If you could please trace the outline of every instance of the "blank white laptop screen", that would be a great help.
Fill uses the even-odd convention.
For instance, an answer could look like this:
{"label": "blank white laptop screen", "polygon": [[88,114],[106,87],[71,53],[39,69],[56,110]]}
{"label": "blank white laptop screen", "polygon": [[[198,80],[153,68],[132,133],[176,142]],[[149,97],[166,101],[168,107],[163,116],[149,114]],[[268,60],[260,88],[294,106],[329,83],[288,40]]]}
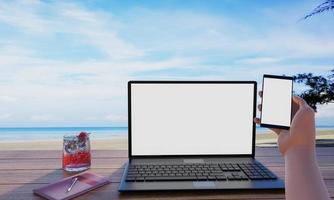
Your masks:
{"label": "blank white laptop screen", "polygon": [[158,155],[223,155],[252,154],[252,150],[254,106],[254,97],[255,83],[156,83],[139,83],[134,82],[130,83],[131,91],[131,156]]}

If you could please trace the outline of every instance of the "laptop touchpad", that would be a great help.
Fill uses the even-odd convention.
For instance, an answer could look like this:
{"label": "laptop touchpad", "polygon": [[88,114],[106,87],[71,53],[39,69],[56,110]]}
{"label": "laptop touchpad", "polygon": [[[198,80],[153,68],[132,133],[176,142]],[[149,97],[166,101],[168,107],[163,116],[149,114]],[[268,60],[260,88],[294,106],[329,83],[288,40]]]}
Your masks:
{"label": "laptop touchpad", "polygon": [[202,159],[184,159],[184,163],[204,163],[204,160]]}
{"label": "laptop touchpad", "polygon": [[196,188],[215,188],[215,183],[212,181],[193,181],[193,186]]}

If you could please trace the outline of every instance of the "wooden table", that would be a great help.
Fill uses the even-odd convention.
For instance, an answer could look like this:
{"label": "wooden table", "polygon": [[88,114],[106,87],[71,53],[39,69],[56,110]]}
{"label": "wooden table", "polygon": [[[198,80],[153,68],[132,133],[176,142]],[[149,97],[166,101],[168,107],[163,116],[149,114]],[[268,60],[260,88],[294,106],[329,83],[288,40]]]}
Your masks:
{"label": "wooden table", "polygon": [[[41,199],[32,193],[32,189],[37,188],[62,178],[68,176],[61,168],[62,158],[61,151],[37,151],[4,151],[0,152],[0,199],[22,199],[26,200],[33,199]],[[198,191],[186,192],[150,192],[130,194],[119,194],[118,188],[124,165],[127,160],[127,151],[117,150],[97,150],[93,152],[93,162],[91,171],[100,174],[109,178],[112,183],[80,197],[80,199],[175,199],[284,199],[284,192],[278,191],[212,191],[202,192]],[[327,186],[329,189],[332,199],[334,199],[334,147],[317,148],[318,161]],[[284,178],[284,161],[279,154],[276,148],[256,148],[256,158],[279,176]]]}

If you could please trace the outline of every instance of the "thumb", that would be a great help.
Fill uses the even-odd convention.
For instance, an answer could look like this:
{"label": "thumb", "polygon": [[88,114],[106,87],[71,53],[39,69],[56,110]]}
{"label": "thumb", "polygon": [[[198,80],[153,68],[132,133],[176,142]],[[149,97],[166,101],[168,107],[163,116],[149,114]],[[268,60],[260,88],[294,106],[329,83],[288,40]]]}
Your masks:
{"label": "thumb", "polygon": [[289,131],[287,131],[283,130],[283,132],[282,130],[278,136],[278,144],[279,150],[283,156],[286,152],[291,145],[291,137]]}
{"label": "thumb", "polygon": [[293,96],[293,102],[297,104],[299,107],[303,107],[307,105],[304,99],[298,96]]}

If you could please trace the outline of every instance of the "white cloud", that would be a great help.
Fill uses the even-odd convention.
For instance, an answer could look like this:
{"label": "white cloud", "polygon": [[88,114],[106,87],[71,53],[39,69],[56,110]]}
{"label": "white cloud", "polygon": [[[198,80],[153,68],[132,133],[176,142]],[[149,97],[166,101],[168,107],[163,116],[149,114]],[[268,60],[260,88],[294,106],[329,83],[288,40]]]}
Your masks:
{"label": "white cloud", "polygon": [[17,98],[12,96],[0,96],[0,102],[7,103],[13,102],[17,101]]}
{"label": "white cloud", "polygon": [[7,113],[3,114],[0,114],[0,120],[6,120],[11,118],[13,116],[11,114]]}
{"label": "white cloud", "polygon": [[52,116],[47,114],[41,114],[39,115],[34,115],[30,117],[31,122],[32,121],[41,122],[45,122],[50,121],[56,119]]}
{"label": "white cloud", "polygon": [[38,17],[35,13],[35,8],[41,4],[32,4],[28,5],[24,2],[14,1],[11,2],[2,2],[0,5],[1,12],[0,15],[0,21],[4,22],[8,24],[25,30],[37,32],[37,33],[46,31],[49,24],[42,18]]}
{"label": "white cloud", "polygon": [[332,103],[328,103],[330,104],[326,104],[317,106],[317,110],[316,117],[319,118],[330,118],[334,119],[334,104]]}
{"label": "white cloud", "polygon": [[110,114],[106,116],[105,119],[112,122],[117,123],[126,122],[127,120],[127,116],[121,115]]}
{"label": "white cloud", "polygon": [[282,58],[274,57],[253,57],[255,58],[250,58],[240,59],[235,63],[246,64],[252,64],[250,65],[257,64],[270,64],[279,62],[283,60]]}
{"label": "white cloud", "polygon": [[319,35],[306,32],[305,30],[301,30],[296,26],[289,26],[284,29],[276,27],[271,29],[267,34],[265,38],[261,40],[253,41],[252,45],[250,44],[246,44],[258,51],[260,51],[263,53],[267,52],[273,54],[291,58],[297,58],[306,57],[311,58],[320,57],[329,57],[334,54],[334,42],[327,37],[319,37]]}
{"label": "white cloud", "polygon": [[[256,23],[249,23],[249,19],[244,21],[235,19],[222,15],[211,15],[208,13],[195,13],[186,11],[174,10],[160,10],[138,9],[130,11],[142,17],[134,17],[130,14],[133,19],[132,25],[124,28],[132,36],[131,40],[138,44],[145,47],[149,52],[160,51],[168,51],[180,54],[185,53],[189,54],[194,53],[200,54],[210,50],[210,53],[232,56],[245,56],[245,54],[275,57],[299,58],[330,57],[334,54],[334,41],[330,38],[333,37],[326,32],[334,32],[333,28],[324,32],[320,27],[327,25],[311,24],[305,29],[306,25],[296,24],[295,13],[284,11],[292,14],[288,17],[286,16],[272,23],[268,22],[265,26],[261,26]],[[271,11],[276,13],[281,11]],[[280,17],[283,14],[279,13]]]}
{"label": "white cloud", "polygon": [[[36,37],[36,42],[38,42],[38,38],[42,40],[50,37],[55,34],[63,33],[68,34],[73,34],[79,36],[75,39],[87,44],[92,45],[101,50],[109,56],[109,58],[118,59],[130,58],[144,55],[144,52],[123,40],[117,35],[118,29],[118,22],[110,15],[103,13],[97,11],[93,12],[74,4],[58,2],[48,3],[42,2],[27,5],[21,2],[13,1],[14,2],[0,4],[1,13],[0,14],[0,21],[14,27],[18,28],[21,32],[29,35],[29,37]],[[48,11],[51,15],[47,15]]]}
{"label": "white cloud", "polygon": [[[304,59],[329,57],[334,55],[334,41],[329,36],[319,37],[321,31],[306,31],[298,25],[289,26],[283,21],[284,28],[273,25],[266,27],[257,27],[242,21],[238,21],[224,15],[214,15],[210,13],[160,9],[156,10],[138,9],[125,11],[124,16],[129,18],[124,20],[110,12],[96,11],[72,3],[55,1],[55,2],[36,1],[32,2],[20,1],[0,2],[0,23],[15,29],[15,34],[6,35],[2,33],[0,40],[0,90],[2,94],[0,102],[12,102],[1,109],[5,113],[12,112],[21,119],[34,122],[59,121],[59,116],[64,116],[69,122],[82,120],[99,121],[117,121],[124,122],[128,119],[121,114],[126,112],[126,82],[131,79],[207,79],[211,80],[258,79],[262,73],[291,74],[302,72],[318,72],[328,70],[329,66],[311,63],[291,65],[287,60],[298,58]],[[66,42],[79,49],[91,48],[103,55],[97,58],[90,55],[79,55],[77,60],[71,57],[71,45],[67,50]],[[65,55],[54,58],[49,53],[62,53]],[[56,39],[64,35],[71,40]],[[44,115],[32,115],[32,113],[51,113]],[[212,57],[219,64],[212,64]],[[116,115],[106,115],[106,113],[119,113]],[[65,46],[55,47],[59,43]],[[24,104],[20,103],[24,98]]]}

